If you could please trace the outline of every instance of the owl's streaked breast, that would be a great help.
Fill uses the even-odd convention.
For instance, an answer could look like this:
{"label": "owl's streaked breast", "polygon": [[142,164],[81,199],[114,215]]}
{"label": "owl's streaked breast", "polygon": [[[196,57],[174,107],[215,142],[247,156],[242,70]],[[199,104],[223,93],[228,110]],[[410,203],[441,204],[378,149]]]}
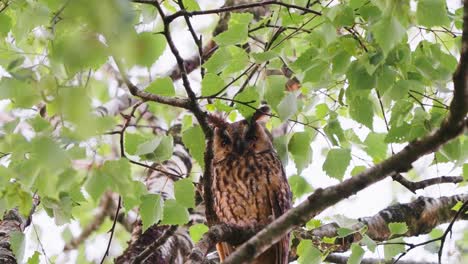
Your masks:
{"label": "owl's streaked breast", "polygon": [[214,195],[214,205],[216,214],[221,222],[242,226],[259,224],[263,225],[271,222],[273,211],[271,197],[271,190],[278,190],[284,177],[282,165],[273,151],[269,151],[259,154],[248,154],[241,156],[229,156],[225,159],[219,162],[213,164],[213,184],[212,188]]}

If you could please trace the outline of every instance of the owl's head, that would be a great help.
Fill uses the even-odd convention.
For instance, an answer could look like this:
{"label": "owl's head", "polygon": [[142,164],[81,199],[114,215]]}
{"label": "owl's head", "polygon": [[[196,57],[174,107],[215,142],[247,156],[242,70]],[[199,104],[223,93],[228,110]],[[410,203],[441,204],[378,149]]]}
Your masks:
{"label": "owl's head", "polygon": [[215,116],[209,116],[209,120],[214,128],[214,139],[213,143],[214,157],[214,161],[219,161],[231,156],[240,156],[248,154],[253,154],[271,150],[273,149],[271,141],[271,135],[265,127],[266,120],[268,119],[270,110],[268,106],[264,106],[257,110],[250,120],[246,119],[232,123],[230,123],[219,117]]}

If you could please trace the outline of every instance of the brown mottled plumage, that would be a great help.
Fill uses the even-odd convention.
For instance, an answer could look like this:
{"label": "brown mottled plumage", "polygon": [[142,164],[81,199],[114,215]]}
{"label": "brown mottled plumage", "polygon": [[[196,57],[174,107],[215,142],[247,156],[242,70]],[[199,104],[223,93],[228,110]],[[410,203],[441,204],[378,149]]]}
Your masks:
{"label": "brown mottled plumage", "polygon": [[[291,207],[291,193],[282,164],[272,146],[271,136],[264,126],[262,119],[266,116],[261,112],[257,112],[250,121],[243,120],[230,124],[216,117],[210,119],[215,128],[213,147],[214,154],[213,165],[213,177],[212,192],[214,196],[214,209],[219,222],[241,227],[263,227],[281,215]],[[287,236],[258,257],[252,263],[260,264],[283,264],[288,262],[289,244],[289,237]],[[222,261],[235,250],[234,246],[227,243],[218,243],[217,249]],[[265,112],[269,108],[262,107],[261,111]]]}

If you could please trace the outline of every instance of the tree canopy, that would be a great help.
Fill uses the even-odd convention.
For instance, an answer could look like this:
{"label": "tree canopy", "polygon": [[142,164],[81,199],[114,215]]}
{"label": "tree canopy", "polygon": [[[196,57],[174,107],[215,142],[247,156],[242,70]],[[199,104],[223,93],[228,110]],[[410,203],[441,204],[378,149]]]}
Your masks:
{"label": "tree canopy", "polygon": [[[215,243],[222,241],[236,242],[240,246],[224,263],[243,263],[262,253],[287,233],[292,233],[290,260],[300,263],[464,263],[468,262],[468,213],[468,139],[468,1],[418,0],[330,0],[326,1],[286,0],[281,1],[129,0],[0,0],[0,219],[0,263],[173,263],[219,261],[213,252]],[[250,116],[264,103],[273,110],[266,127],[272,132],[275,148],[285,167],[294,197],[294,207],[268,226],[246,229],[216,224],[211,191],[212,129],[207,121],[207,113],[215,114],[232,122]],[[372,205],[353,202],[364,190],[379,182],[375,197],[387,193],[388,202],[354,219],[337,209],[343,202],[351,210]],[[43,240],[50,234],[62,238],[54,245],[44,245]]]}

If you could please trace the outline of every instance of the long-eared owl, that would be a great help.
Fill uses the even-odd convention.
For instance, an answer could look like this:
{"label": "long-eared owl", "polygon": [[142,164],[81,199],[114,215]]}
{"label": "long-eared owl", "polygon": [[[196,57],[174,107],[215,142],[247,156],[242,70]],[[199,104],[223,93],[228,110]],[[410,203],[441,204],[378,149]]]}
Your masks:
{"label": "long-eared owl", "polygon": [[[268,117],[265,113],[269,111],[268,106],[262,106],[253,116],[250,120],[245,119],[234,123],[229,123],[218,117],[211,116],[210,120],[214,127],[213,151],[214,155],[212,166],[213,181],[211,189],[214,196],[214,209],[219,222],[239,227],[263,227],[277,218],[291,207],[291,193],[282,164],[272,145],[271,135],[265,127],[264,118]],[[251,262],[261,264],[281,264],[288,263],[289,243],[289,236],[287,236]],[[221,261],[222,261],[235,250],[235,246],[225,243],[218,243],[217,248]]]}

